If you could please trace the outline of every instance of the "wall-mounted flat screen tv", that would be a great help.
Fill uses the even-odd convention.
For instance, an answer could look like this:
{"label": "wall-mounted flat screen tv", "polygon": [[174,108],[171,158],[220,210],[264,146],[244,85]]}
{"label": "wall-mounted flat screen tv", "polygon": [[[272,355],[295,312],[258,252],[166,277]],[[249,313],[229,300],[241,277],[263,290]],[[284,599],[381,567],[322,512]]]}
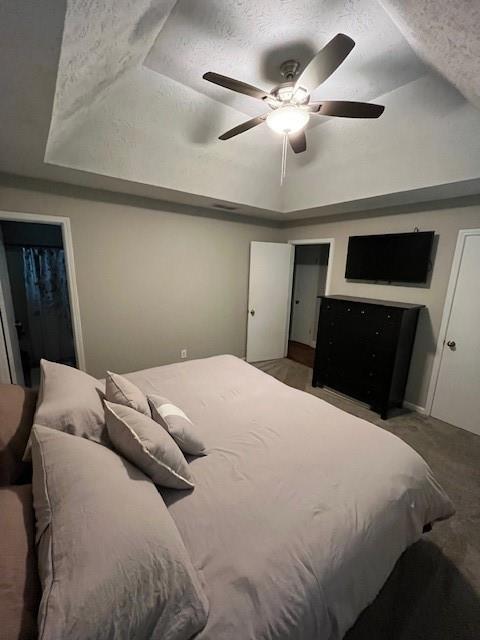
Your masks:
{"label": "wall-mounted flat screen tv", "polygon": [[349,238],[345,278],[354,279],[389,282],[420,283],[426,282],[430,266],[430,259],[434,235],[432,231],[381,235],[353,236]]}

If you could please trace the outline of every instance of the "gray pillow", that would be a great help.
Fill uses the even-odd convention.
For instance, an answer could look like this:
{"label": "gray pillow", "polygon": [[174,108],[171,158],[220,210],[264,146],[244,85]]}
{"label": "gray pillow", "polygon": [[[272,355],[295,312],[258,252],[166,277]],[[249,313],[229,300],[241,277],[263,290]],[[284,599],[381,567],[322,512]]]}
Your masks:
{"label": "gray pillow", "polygon": [[208,602],[179,533],[160,495],[152,483],[144,474],[114,452],[93,442],[44,427],[34,426],[32,440],[34,506],[37,524],[38,564],[43,591],[39,612],[39,640],[84,640],[88,638],[98,640],[187,640],[204,627],[208,613]]}
{"label": "gray pillow", "polygon": [[149,417],[129,407],[105,401],[105,413],[108,432],[111,440],[116,450],[147,474],[156,484],[177,489],[191,489],[194,485],[193,478],[182,452],[167,432]]}
{"label": "gray pillow", "polygon": [[149,404],[146,397],[138,387],[123,376],[108,371],[106,379],[106,399],[110,402],[127,406],[148,416],[151,415]]}
{"label": "gray pillow", "polygon": [[178,445],[181,450],[185,453],[193,455],[205,455],[205,446],[195,426],[182,410],[167,399],[157,395],[149,395],[148,400],[151,408],[152,418],[168,432]]}
{"label": "gray pillow", "polygon": [[[106,425],[103,405],[104,387],[99,381],[86,373],[73,367],[52,362],[42,359],[40,363],[41,377],[39,394],[36,411],[34,418],[34,423],[63,431],[67,433],[83,437],[105,445],[110,446]],[[24,454],[24,460],[30,460],[30,440]]]}

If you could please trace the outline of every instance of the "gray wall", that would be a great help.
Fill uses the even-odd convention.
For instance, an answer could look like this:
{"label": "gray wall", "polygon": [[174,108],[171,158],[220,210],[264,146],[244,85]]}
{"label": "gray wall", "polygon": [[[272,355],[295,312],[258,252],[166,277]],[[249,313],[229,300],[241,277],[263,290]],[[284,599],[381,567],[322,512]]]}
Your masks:
{"label": "gray wall", "polygon": [[146,208],[148,202],[139,207],[112,196],[115,202],[79,198],[75,195],[61,195],[0,185],[0,210],[38,213],[70,217],[71,221],[79,298],[88,373],[103,377],[107,369],[124,372],[180,360],[180,349],[187,348],[189,359],[223,353],[245,356],[249,251],[250,240],[273,241],[280,239],[281,231],[273,227]]}
{"label": "gray wall", "polygon": [[[189,359],[221,353],[245,354],[249,248],[250,241],[286,241],[290,239],[335,238],[331,292],[426,304],[419,323],[407,391],[407,400],[424,407],[458,229],[480,227],[480,203],[447,208],[420,206],[382,215],[377,211],[318,222],[298,224],[282,229],[245,222],[155,209],[155,203],[136,204],[132,198],[92,196],[81,190],[62,188],[59,194],[13,185],[11,180],[7,185],[0,185],[0,210],[21,211],[66,216],[71,219],[81,313],[88,371],[102,377],[107,368],[122,372],[179,360],[180,348],[188,348]],[[430,282],[424,287],[382,285],[348,282],[344,278],[348,235],[412,231],[414,227],[437,232],[434,267]]]}
{"label": "gray wall", "polygon": [[[414,206],[402,211],[398,210],[394,215],[381,215],[377,210],[354,217],[333,219],[326,221],[291,226],[283,231],[284,239],[331,238],[335,240],[331,289],[332,293],[411,302],[425,304],[426,308],[421,312],[405,399],[421,407],[425,406],[429,382],[455,246],[459,229],[480,227],[480,203],[456,208],[427,208],[424,204],[416,210]],[[346,281],[344,277],[348,237],[352,235],[413,231],[416,226],[421,230],[434,230],[437,235],[434,250],[434,266],[430,281],[423,287],[382,285]]]}

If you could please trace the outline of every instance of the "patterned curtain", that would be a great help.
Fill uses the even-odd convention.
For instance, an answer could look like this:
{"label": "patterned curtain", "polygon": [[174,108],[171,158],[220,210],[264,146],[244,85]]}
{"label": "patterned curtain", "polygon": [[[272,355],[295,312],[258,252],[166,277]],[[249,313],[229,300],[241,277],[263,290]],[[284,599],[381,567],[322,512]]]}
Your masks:
{"label": "patterned curtain", "polygon": [[32,355],[35,362],[43,358],[53,361],[75,364],[73,336],[66,275],[64,250],[59,248],[23,247],[23,260],[28,314],[29,330],[32,346]]}

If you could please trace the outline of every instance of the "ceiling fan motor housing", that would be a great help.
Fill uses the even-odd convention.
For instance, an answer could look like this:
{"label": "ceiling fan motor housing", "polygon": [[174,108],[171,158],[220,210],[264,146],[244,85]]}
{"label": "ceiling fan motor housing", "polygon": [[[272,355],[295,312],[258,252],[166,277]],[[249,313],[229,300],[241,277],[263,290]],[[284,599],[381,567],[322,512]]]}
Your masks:
{"label": "ceiling fan motor housing", "polygon": [[299,105],[306,104],[308,101],[310,96],[302,87],[294,91],[295,81],[289,81],[280,84],[271,90],[271,95],[274,99],[274,102],[269,101],[267,97],[266,101],[273,108],[277,108],[283,104],[294,104]]}
{"label": "ceiling fan motor housing", "polygon": [[280,67],[280,72],[282,77],[287,81],[293,81],[297,75],[300,67],[300,63],[296,60],[288,60],[282,63]]}

